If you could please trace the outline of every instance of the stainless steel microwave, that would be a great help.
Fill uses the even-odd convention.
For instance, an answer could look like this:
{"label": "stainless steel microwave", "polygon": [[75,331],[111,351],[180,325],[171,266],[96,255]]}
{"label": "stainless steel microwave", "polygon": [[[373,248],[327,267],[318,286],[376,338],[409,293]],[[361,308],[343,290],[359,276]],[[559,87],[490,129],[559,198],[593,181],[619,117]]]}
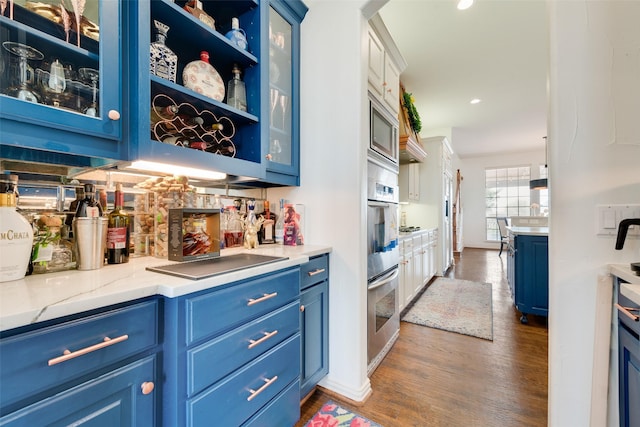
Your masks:
{"label": "stainless steel microwave", "polygon": [[399,162],[399,148],[398,119],[386,111],[376,99],[370,97],[370,126],[369,149],[369,155],[375,157],[383,157],[380,160],[391,162],[396,168]]}

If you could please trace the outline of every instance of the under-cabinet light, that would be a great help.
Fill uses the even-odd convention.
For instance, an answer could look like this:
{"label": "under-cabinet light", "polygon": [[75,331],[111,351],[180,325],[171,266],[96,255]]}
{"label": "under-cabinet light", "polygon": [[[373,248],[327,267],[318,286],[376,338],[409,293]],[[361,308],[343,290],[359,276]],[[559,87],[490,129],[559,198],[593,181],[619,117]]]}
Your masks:
{"label": "under-cabinet light", "polygon": [[481,99],[477,98],[475,98],[470,101],[470,104],[479,104],[481,101]]}
{"label": "under-cabinet light", "polygon": [[224,180],[227,176],[225,173],[214,171],[193,168],[161,163],[145,161],[135,161],[125,168],[150,172],[175,175],[183,175],[192,178],[207,180]]}

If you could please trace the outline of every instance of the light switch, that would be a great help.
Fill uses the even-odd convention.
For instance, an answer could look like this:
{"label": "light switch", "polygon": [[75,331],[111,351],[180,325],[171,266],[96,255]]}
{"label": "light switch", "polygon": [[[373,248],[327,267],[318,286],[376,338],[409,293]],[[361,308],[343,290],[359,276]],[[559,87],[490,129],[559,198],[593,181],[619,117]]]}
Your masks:
{"label": "light switch", "polygon": [[[640,205],[636,204],[620,204],[616,205],[600,205],[596,206],[597,218],[597,234],[607,236],[617,237],[618,227],[621,220],[629,218],[636,218],[640,217]],[[627,236],[630,237],[640,237],[640,227],[633,226],[629,228]]]}
{"label": "light switch", "polygon": [[608,209],[603,212],[603,228],[608,229],[615,229],[617,228],[616,217],[616,212],[612,209]]}

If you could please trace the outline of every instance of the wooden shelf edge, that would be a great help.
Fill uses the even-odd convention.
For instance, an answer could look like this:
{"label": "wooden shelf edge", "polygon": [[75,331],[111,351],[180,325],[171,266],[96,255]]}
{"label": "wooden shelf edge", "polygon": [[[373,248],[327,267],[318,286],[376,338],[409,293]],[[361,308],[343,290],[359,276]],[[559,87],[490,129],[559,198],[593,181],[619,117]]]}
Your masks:
{"label": "wooden shelf edge", "polygon": [[408,136],[400,136],[400,163],[423,162],[426,158],[428,154],[427,153],[419,142]]}

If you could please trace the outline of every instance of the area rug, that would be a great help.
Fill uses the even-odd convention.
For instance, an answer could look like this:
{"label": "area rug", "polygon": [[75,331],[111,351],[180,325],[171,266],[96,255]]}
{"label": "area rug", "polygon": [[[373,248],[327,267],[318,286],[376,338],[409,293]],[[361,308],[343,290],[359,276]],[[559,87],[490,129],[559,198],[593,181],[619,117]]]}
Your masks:
{"label": "area rug", "polygon": [[492,283],[482,283],[464,280],[444,278],[439,277],[431,284],[401,319],[403,321],[489,340],[493,340],[492,287]]}
{"label": "area rug", "polygon": [[369,420],[338,405],[332,401],[328,401],[321,408],[305,425],[305,427],[382,427],[381,425]]}

